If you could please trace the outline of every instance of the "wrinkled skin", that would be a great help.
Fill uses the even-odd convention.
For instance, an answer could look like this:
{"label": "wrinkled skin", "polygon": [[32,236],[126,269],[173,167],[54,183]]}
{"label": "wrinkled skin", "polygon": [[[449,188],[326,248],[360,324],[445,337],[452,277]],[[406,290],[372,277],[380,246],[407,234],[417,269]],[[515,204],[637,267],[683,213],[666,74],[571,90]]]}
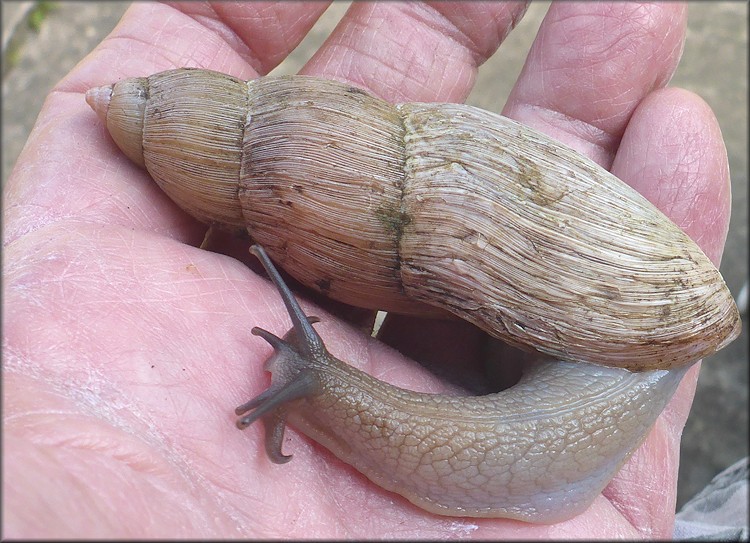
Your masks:
{"label": "wrinkled skin", "polygon": [[[120,154],[82,97],[87,88],[180,66],[210,68],[248,79],[267,73],[292,51],[324,9],[325,5],[248,3],[209,6],[194,2],[186,5],[134,4],[112,34],[52,91],[7,186],[4,201],[3,339],[4,537],[446,537],[527,538],[670,537],[673,524],[680,435],[691,405],[698,369],[693,367],[642,447],[583,515],[553,526],[538,526],[509,520],[438,518],[377,487],[316,444],[290,430],[283,448],[296,456],[287,466],[272,465],[264,455],[260,425],[241,432],[234,427],[233,408],[267,388],[269,376],[262,367],[271,347],[249,332],[257,324],[280,335],[290,326],[277,293],[267,279],[229,256],[198,250],[205,229],[176,208],[141,171]],[[717,265],[727,232],[730,196],[726,154],[717,122],[705,102],[687,91],[665,87],[677,65],[685,36],[686,6],[672,3],[643,6],[635,4],[563,3],[551,7],[503,113],[569,144],[637,188],[692,236]],[[390,101],[463,101],[473,85],[478,66],[493,53],[525,10],[523,4],[355,4],[302,73],[348,81]],[[322,317],[318,329],[333,354],[384,380],[415,390],[440,391],[446,387],[411,361],[303,299],[306,312]],[[478,354],[478,333],[454,324],[450,352],[468,362]],[[402,325],[425,333],[437,326],[445,342],[445,324],[403,321]],[[393,336],[394,343],[410,341],[402,333]],[[230,244],[228,253],[243,254]]]}

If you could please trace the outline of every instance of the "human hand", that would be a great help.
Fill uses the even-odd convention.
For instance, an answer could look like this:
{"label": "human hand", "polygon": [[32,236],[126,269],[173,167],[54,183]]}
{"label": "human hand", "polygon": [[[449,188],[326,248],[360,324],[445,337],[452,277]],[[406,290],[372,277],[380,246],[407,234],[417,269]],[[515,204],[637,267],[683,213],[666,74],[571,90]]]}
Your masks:
{"label": "human hand", "polygon": [[[292,431],[284,449],[296,457],[283,467],[270,464],[262,452],[262,428],[236,431],[232,409],[268,386],[268,376],[261,367],[271,348],[249,332],[256,324],[281,334],[290,326],[274,288],[235,259],[195,249],[205,230],[174,206],[146,175],[116,150],[81,94],[91,87],[179,66],[201,66],[249,79],[268,72],[297,44],[325,7],[282,3],[274,7],[252,3],[228,6],[135,4],[116,30],[53,91],[6,188],[4,326],[5,534],[9,536],[212,537],[470,537],[669,537],[673,520],[679,438],[691,401],[698,369],[692,369],[648,439],[585,514],[554,526],[536,526],[508,520],[443,518],[430,515],[374,485],[320,447]],[[676,67],[685,31],[685,6],[673,4],[648,5],[554,4],[503,113],[575,147],[638,189],[687,231],[717,264],[726,234],[729,209],[728,167],[719,129],[707,105],[686,91],[662,89]],[[494,51],[524,9],[516,4],[354,5],[331,38],[307,65],[302,73],[348,81],[390,101],[462,101],[471,89],[477,66]],[[440,390],[441,384],[404,358],[317,310],[307,311],[324,317],[318,328],[333,354],[393,383],[419,390]],[[469,331],[460,343],[462,352],[476,352],[476,335]]]}

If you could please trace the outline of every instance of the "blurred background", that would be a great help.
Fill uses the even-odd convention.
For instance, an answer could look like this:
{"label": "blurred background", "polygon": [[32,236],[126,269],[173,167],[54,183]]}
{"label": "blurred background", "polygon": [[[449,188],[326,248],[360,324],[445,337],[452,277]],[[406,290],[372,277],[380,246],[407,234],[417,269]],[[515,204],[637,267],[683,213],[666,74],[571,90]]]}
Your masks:
{"label": "blurred background", "polygon": [[[112,30],[130,3],[124,2],[16,2],[2,1],[2,184],[7,179],[50,89]],[[732,218],[721,270],[732,293],[737,297],[748,276],[748,45],[747,40],[748,2],[690,2],[687,39],[682,60],[671,85],[689,89],[704,98],[716,113],[728,148],[733,193]],[[678,492],[678,507],[704,487],[716,474],[748,454],[748,348],[747,313],[745,309],[742,336],[727,348],[704,361],[694,405],[683,435]],[[493,111],[500,111],[523,64],[527,52],[549,4],[542,2],[531,4],[526,15],[498,52],[481,68],[477,83],[467,103]],[[349,2],[336,2],[326,12],[302,43],[273,73],[290,74],[297,72],[327,37],[348,8]]]}

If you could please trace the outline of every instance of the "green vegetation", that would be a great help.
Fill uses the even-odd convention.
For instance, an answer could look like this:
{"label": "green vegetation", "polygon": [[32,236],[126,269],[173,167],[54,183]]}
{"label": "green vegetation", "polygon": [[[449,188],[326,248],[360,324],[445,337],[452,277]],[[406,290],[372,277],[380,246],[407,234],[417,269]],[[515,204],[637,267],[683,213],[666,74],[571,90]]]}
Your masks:
{"label": "green vegetation", "polygon": [[35,2],[35,5],[29,13],[27,20],[28,27],[35,32],[38,32],[42,24],[49,13],[55,9],[55,2],[43,0]]}

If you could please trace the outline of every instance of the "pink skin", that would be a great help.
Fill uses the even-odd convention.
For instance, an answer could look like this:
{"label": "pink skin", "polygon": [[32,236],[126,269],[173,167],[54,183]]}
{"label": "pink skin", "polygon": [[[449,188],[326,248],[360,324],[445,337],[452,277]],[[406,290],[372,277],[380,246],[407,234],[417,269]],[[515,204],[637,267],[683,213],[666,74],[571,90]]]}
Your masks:
{"label": "pink skin", "polygon": [[[295,47],[325,7],[321,5],[251,3],[208,6],[192,2],[184,5],[141,4],[132,6],[114,32],[52,91],[6,188],[4,215],[3,377],[4,391],[4,537],[443,537],[447,535],[490,538],[669,537],[672,531],[680,434],[691,405],[698,369],[692,369],[645,443],[585,514],[557,525],[541,526],[506,520],[437,518],[376,486],[322,448],[291,430],[283,447],[295,460],[283,466],[272,465],[264,455],[261,426],[238,432],[232,408],[268,387],[269,377],[262,367],[272,348],[249,332],[257,324],[281,336],[290,325],[274,286],[237,260],[197,249],[204,230],[172,204],[143,173],[118,152],[82,96],[87,88],[180,66],[199,66],[250,79],[268,72]],[[553,4],[503,113],[556,137],[598,161],[638,189],[681,225],[718,265],[727,230],[730,198],[726,153],[715,118],[705,103],[685,90],[663,88],[677,65],[685,34],[686,8],[679,4]],[[479,65],[498,47],[525,7],[504,3],[441,4],[356,4],[302,72],[350,82],[391,101],[462,101],[470,91]],[[333,354],[386,381],[416,390],[439,391],[445,387],[417,365],[311,304],[302,302],[307,313],[323,318],[317,327]],[[456,333],[454,350],[478,353],[475,333]],[[428,330],[429,324],[414,321],[403,325]]]}

